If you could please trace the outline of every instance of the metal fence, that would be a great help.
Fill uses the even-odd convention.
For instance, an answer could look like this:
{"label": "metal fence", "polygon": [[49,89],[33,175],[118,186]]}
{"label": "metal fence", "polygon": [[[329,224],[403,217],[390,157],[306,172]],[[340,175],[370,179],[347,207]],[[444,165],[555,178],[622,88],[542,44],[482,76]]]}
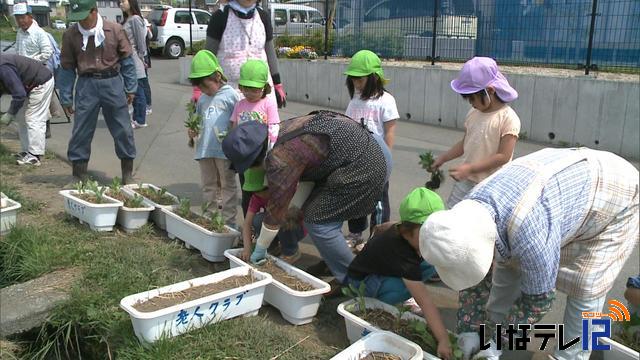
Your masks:
{"label": "metal fence", "polygon": [[[332,22],[326,22],[328,38],[321,34],[329,55],[350,56],[360,49],[367,48],[386,58],[414,59],[436,61],[464,61],[476,55],[491,57],[504,64],[536,64],[587,69],[629,68],[636,72],[640,67],[640,0],[326,0],[305,2],[315,7]],[[318,49],[321,55],[324,49]]]}

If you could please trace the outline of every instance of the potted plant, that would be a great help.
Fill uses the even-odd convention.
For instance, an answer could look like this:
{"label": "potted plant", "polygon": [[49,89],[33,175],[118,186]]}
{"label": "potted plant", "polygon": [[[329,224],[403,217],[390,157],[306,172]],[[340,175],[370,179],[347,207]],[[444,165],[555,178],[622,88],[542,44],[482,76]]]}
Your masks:
{"label": "potted plant", "polygon": [[[270,273],[274,279],[272,283],[267,286],[265,297],[265,301],[279,310],[283,318],[292,324],[299,325],[309,323],[317,313],[321,301],[322,295],[330,291],[330,285],[323,281],[271,255],[267,255],[268,264],[256,268],[262,271]],[[225,251],[224,256],[228,258],[231,267],[252,266],[240,259],[240,254],[243,249],[232,249]],[[294,286],[298,288],[292,288]]]}
{"label": "potted plant", "polygon": [[265,288],[272,280],[270,275],[245,267],[231,269],[206,276],[143,292],[125,297],[120,301],[120,307],[130,315],[135,334],[140,341],[149,343],[165,337],[173,337],[204,326],[224,320],[239,316],[256,316],[262,304]]}
{"label": "potted plant", "polygon": [[166,230],[166,218],[164,212],[161,211],[162,209],[173,210],[177,209],[179,202],[177,196],[170,193],[164,188],[160,188],[152,184],[144,183],[134,184],[125,185],[122,189],[122,191],[132,196],[136,193],[144,197],[147,204],[155,208],[150,215],[152,220],[161,230]]}
{"label": "potted plant", "polygon": [[[187,116],[187,120],[185,120],[184,124],[187,129],[192,131],[197,135],[199,135],[201,129],[202,121],[201,117],[196,111],[196,105],[193,101],[189,101],[186,105]],[[195,142],[193,138],[188,139],[188,146],[192,148],[195,146]]]}
{"label": "potted plant", "polygon": [[393,333],[386,331],[375,331],[358,340],[348,347],[330,359],[333,360],[386,359],[391,360],[418,360],[423,359],[423,350],[416,344]]}
{"label": "potted plant", "polygon": [[173,239],[177,238],[185,242],[185,245],[198,249],[206,260],[213,262],[219,262],[225,260],[224,251],[232,247],[235,241],[240,234],[237,230],[231,228],[225,224],[221,214],[217,210],[213,211],[209,211],[209,204],[203,204],[202,209],[202,215],[193,213],[190,209],[190,203],[189,199],[181,199],[178,209],[174,212],[166,209],[162,209],[166,217],[166,228],[169,238]]}
{"label": "potted plant", "polygon": [[[439,358],[435,355],[437,347],[437,341],[427,326],[424,318],[408,312],[406,308],[402,307],[397,308],[376,299],[363,297],[364,288],[356,289],[352,286],[346,291],[349,295],[358,294],[356,298],[342,303],[338,307],[337,312],[344,317],[348,339],[352,343],[373,331],[386,330],[391,331],[402,337],[414,342],[422,348],[424,359],[434,360]],[[457,345],[457,340],[454,334],[449,333],[450,341],[453,351],[453,359],[463,359],[463,354]],[[374,319],[375,324],[367,319]]]}
{"label": "potted plant", "polygon": [[93,231],[112,231],[116,221],[118,210],[123,204],[122,202],[105,195],[107,188],[99,186],[96,181],[89,180],[85,182],[77,182],[75,190],[63,190],[59,192],[63,197],[64,201],[65,211],[72,216],[77,218],[82,223],[87,223]]}
{"label": "potted plant", "polygon": [[599,338],[600,344],[610,345],[610,351],[603,351],[604,360],[636,360],[640,358],[640,316],[636,313],[631,313],[629,321],[624,321],[616,322],[612,328],[613,336],[610,338]]}
{"label": "potted plant", "polygon": [[136,193],[132,194],[122,191],[122,184],[119,177],[114,177],[106,193],[113,198],[123,202],[123,206],[118,210],[117,223],[127,232],[134,232],[146,224],[150,214],[155,208],[151,205],[145,202],[143,197]]}
{"label": "potted plant", "polygon": [[430,179],[426,182],[425,187],[431,190],[435,190],[439,188],[444,179],[443,175],[441,170],[434,171],[431,169],[435,159],[432,152],[428,151],[419,155],[420,159],[419,164],[420,162],[421,167],[427,171],[430,175]]}
{"label": "potted plant", "polygon": [[21,208],[21,204],[16,201],[9,198],[4,193],[0,193],[0,235],[4,235],[10,232],[11,228],[15,226],[17,219],[17,213],[19,208]]}

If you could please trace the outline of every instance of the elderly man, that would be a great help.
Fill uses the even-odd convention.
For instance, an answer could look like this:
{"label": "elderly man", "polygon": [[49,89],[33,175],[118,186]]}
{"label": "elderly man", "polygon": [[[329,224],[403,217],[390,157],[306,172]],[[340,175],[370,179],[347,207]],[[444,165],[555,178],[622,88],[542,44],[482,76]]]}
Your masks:
{"label": "elderly man", "polygon": [[[462,348],[469,354],[479,345],[477,332],[480,325],[537,323],[550,309],[557,289],[568,295],[564,318],[564,338],[569,340],[582,336],[582,312],[602,312],[606,295],[638,241],[639,211],[639,173],[630,163],[611,153],[581,148],[577,149],[545,149],[515,160],[476,186],[466,198],[449,210],[435,213],[427,219],[421,230],[421,251],[425,260],[434,265],[443,282],[459,292],[458,328]],[[563,351],[555,351],[557,359],[588,359],[590,354],[578,344]],[[494,359],[499,352],[493,351]]]}
{"label": "elderly man", "polygon": [[[53,73],[54,70],[53,63],[56,56],[57,47],[55,45],[55,41],[50,34],[43,30],[33,18],[31,6],[29,6],[25,3],[16,3],[13,7],[13,14],[19,29],[16,35],[16,54],[28,57],[42,62],[46,64]],[[51,115],[63,115],[58,100],[53,93],[50,108]],[[46,127],[46,138],[50,138],[50,122],[47,118]],[[22,157],[26,156],[23,153]]]}
{"label": "elderly man", "polygon": [[7,93],[12,94],[12,101],[8,112],[4,114],[0,120],[1,124],[7,124],[14,120],[19,111],[23,106],[26,100],[27,104],[24,113],[24,118],[19,117],[18,125],[22,151],[16,155],[18,165],[40,166],[40,158],[45,152],[45,130],[49,104],[54,86],[53,74],[45,65],[38,61],[23,56],[12,54],[1,54],[0,59],[0,94]]}
{"label": "elderly man", "polygon": [[[98,114],[101,109],[108,128],[114,140],[116,154],[121,161],[122,181],[126,184],[132,182],[133,160],[137,154],[127,104],[131,104],[137,89],[137,82],[135,65],[131,57],[132,48],[121,25],[102,19],[98,12],[95,0],[71,0],[69,20],[79,22],[64,33],[59,78],[62,106],[69,115],[75,113],[75,119],[67,155],[73,166],[73,176],[78,179],[85,179],[91,151],[91,144],[96,127]],[[77,72],[78,77],[75,87],[75,112],[72,104],[74,84]]]}

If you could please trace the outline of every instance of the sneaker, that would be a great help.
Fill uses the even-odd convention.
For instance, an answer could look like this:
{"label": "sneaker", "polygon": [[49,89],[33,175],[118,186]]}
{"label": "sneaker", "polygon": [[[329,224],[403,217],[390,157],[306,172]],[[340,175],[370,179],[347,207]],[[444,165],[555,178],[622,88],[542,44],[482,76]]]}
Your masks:
{"label": "sneaker", "polygon": [[299,260],[301,256],[301,252],[299,250],[295,250],[297,251],[292,255],[281,255],[280,258],[281,259],[287,263],[290,264],[292,264]]}
{"label": "sneaker", "polygon": [[149,106],[147,106],[146,111],[146,115],[151,115],[152,113],[152,108]]}
{"label": "sneaker", "polygon": [[29,152],[21,151],[23,152],[13,153],[12,156],[17,160],[19,160],[24,158],[28,153]]}
{"label": "sneaker", "polygon": [[135,129],[141,128],[145,128],[149,125],[147,123],[143,124],[140,124],[135,121],[132,121],[132,128]]}
{"label": "sneaker", "polygon": [[358,244],[362,243],[362,233],[349,233],[345,238],[346,241],[349,248],[355,248]]}
{"label": "sneaker", "polygon": [[22,158],[17,160],[17,164],[21,165],[25,165],[40,166],[41,164],[40,160],[35,156],[29,153]]}
{"label": "sneaker", "polygon": [[404,302],[402,306],[408,307],[410,312],[414,314],[419,316],[423,316],[423,314],[422,310],[413,297]]}

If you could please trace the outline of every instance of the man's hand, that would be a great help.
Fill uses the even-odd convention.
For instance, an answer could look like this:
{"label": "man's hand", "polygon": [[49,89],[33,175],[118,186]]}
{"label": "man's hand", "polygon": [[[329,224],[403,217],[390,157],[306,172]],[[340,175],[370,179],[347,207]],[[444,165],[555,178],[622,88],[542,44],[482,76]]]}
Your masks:
{"label": "man's hand", "polygon": [[276,98],[278,106],[278,108],[286,107],[286,93],[282,84],[275,84],[274,86]]}
{"label": "man's hand", "polygon": [[72,106],[64,106],[63,109],[66,115],[70,117],[70,116],[74,114],[74,110]]}
{"label": "man's hand", "polygon": [[8,125],[9,124],[13,121],[15,120],[15,115],[13,115],[7,112],[8,113],[4,113],[0,118],[0,124],[4,125]]}
{"label": "man's hand", "polygon": [[135,94],[133,93],[128,93],[127,96],[127,104],[131,105],[135,97]]}

